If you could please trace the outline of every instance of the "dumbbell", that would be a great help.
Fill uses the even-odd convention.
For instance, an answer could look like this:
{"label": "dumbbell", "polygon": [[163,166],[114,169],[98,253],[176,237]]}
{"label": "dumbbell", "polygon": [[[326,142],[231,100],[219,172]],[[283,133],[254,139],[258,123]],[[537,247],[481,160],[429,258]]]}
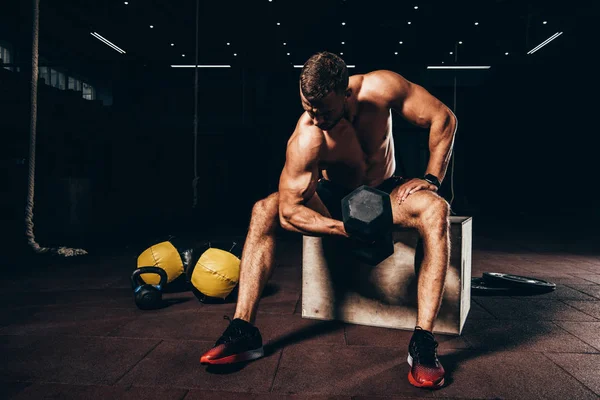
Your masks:
{"label": "dumbbell", "polygon": [[373,266],[378,264],[394,253],[394,249],[392,233],[393,219],[390,196],[384,192],[364,185],[359,187],[342,199],[342,213],[345,230],[349,233],[352,243],[352,251],[356,258],[365,263]]}

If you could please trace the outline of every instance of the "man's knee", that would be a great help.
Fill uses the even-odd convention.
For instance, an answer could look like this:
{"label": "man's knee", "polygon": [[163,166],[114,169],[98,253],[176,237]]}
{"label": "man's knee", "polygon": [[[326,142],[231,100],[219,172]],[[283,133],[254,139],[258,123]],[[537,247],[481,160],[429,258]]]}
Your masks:
{"label": "man's knee", "polygon": [[279,223],[279,195],[277,191],[267,197],[256,202],[253,207],[252,212],[252,223],[258,223],[271,227],[276,227]]}
{"label": "man's knee", "polygon": [[424,199],[423,206],[419,217],[421,223],[425,229],[441,229],[446,230],[448,227],[448,223],[450,212],[450,207],[447,201],[443,198],[437,195],[433,195],[431,196],[427,196],[427,199]]}

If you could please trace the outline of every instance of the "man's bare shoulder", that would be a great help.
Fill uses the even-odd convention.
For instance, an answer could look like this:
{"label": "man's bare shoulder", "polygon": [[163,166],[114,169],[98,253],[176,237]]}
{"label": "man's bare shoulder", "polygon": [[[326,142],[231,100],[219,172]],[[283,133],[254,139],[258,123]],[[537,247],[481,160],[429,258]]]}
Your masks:
{"label": "man's bare shoulder", "polygon": [[304,112],[297,124],[294,132],[288,141],[287,148],[288,156],[292,155],[309,154],[316,154],[320,153],[320,150],[325,142],[324,134],[322,130],[315,126],[310,118]]}
{"label": "man's bare shoulder", "polygon": [[360,93],[360,97],[366,100],[376,101],[381,100],[385,101],[386,100],[393,97],[397,98],[399,94],[406,93],[410,90],[410,82],[398,73],[388,70],[375,70],[364,75]]}
{"label": "man's bare shoulder", "polygon": [[366,88],[371,88],[383,85],[389,85],[390,83],[403,84],[409,84],[410,82],[400,74],[394,71],[381,69],[383,70],[375,70],[364,75],[364,79],[363,86]]}

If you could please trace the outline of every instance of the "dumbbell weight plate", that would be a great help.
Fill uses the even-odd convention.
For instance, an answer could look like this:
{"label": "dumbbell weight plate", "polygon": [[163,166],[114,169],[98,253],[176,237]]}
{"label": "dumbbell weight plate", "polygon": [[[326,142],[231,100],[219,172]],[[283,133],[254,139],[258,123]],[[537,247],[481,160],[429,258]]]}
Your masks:
{"label": "dumbbell weight plate", "polygon": [[374,238],[383,235],[392,228],[393,224],[391,201],[389,195],[382,191],[364,185],[359,187],[342,199],[342,212],[345,230],[351,235],[362,239],[368,242]]}
{"label": "dumbbell weight plate", "polygon": [[505,286],[530,292],[541,293],[550,292],[556,289],[556,284],[535,278],[494,272],[484,272],[482,277],[489,286]]}
{"label": "dumbbell weight plate", "polygon": [[371,265],[376,265],[394,253],[392,232],[393,220],[391,202],[389,195],[382,191],[363,185],[342,199],[342,212],[345,230],[351,235],[352,252],[358,260]]}

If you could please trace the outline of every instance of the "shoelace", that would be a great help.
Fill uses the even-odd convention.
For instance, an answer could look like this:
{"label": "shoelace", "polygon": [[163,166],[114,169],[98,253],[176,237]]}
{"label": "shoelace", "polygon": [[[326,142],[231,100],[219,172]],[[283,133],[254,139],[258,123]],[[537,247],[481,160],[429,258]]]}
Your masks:
{"label": "shoelace", "polygon": [[434,366],[436,363],[436,350],[439,344],[433,339],[428,336],[424,336],[419,335],[415,341],[414,350],[421,364]]}
{"label": "shoelace", "polygon": [[222,343],[227,343],[232,342],[235,337],[237,337],[242,336],[243,332],[240,328],[233,325],[232,322],[231,318],[226,315],[225,314],[224,319],[228,320],[230,323],[228,327],[223,334],[220,341]]}

